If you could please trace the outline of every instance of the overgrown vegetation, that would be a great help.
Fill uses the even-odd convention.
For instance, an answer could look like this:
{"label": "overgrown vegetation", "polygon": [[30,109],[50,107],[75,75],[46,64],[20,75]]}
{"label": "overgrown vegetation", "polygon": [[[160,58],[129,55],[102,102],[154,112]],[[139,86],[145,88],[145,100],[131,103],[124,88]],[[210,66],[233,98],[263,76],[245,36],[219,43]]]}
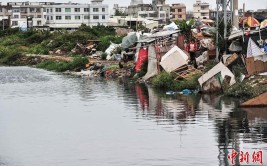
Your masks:
{"label": "overgrown vegetation", "polygon": [[[64,52],[68,55],[72,49],[76,46],[77,43],[84,44],[88,44],[88,40],[100,40],[97,50],[104,51],[108,48],[111,42],[116,43],[120,43],[123,37],[117,37],[115,31],[114,27],[108,27],[100,25],[92,27],[83,24],[75,31],[69,32],[64,30],[52,32],[32,29],[27,31],[21,31],[18,29],[8,29],[0,31],[0,63],[5,64],[11,65],[21,56],[27,54],[42,54],[46,55],[49,54],[49,51],[55,51],[60,50]],[[65,68],[69,68],[69,66],[62,62],[63,63],[59,63],[60,66],[58,70],[65,70]],[[51,62],[46,62],[48,67],[49,68],[53,68]],[[39,65],[41,66],[45,64]]]}
{"label": "overgrown vegetation", "polygon": [[175,75],[171,73],[172,74],[170,74],[166,72],[162,72],[162,73],[158,75],[152,79],[152,85],[158,88],[165,89],[165,90],[169,90],[180,91],[184,89],[189,89],[193,90],[198,88],[198,78],[202,75],[197,74],[193,75],[187,79],[181,80],[176,81],[175,79]]}
{"label": "overgrown vegetation", "polygon": [[228,88],[225,92],[225,95],[233,97],[236,97],[246,99],[252,98],[257,96],[267,91],[267,90],[266,86],[261,86],[253,85],[250,81],[246,80],[247,81],[239,82],[237,83]]}
{"label": "overgrown vegetation", "polygon": [[63,72],[69,70],[73,70],[78,69],[84,66],[89,62],[87,57],[75,57],[72,62],[68,62],[60,61],[59,62],[50,60],[48,61],[43,62],[37,65],[38,68],[41,68],[46,69],[52,71]]}

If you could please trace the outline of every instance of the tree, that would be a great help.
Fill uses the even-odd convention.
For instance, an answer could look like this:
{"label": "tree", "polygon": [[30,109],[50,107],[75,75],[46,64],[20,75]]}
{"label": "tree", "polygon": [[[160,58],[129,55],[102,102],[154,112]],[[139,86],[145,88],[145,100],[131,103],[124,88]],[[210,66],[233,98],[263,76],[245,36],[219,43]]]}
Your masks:
{"label": "tree", "polygon": [[127,16],[127,14],[126,13],[121,11],[117,9],[116,8],[114,16]]}

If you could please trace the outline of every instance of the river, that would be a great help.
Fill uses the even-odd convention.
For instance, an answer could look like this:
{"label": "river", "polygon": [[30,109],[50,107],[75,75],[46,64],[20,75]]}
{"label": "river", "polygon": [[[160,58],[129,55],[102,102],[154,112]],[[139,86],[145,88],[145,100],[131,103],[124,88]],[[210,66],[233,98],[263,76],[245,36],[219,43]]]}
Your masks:
{"label": "river", "polygon": [[236,107],[238,101],[226,97],[203,95],[183,96],[179,95],[167,96],[163,93],[158,92],[151,88],[138,85],[128,82],[109,80],[98,78],[79,78],[27,67],[0,67],[0,166],[134,166],[172,166],[176,165],[189,166],[200,166],[231,165],[231,155],[234,150],[239,153],[232,162],[236,164],[246,164],[245,160],[241,160],[241,151],[247,154],[249,159],[248,164],[260,165],[260,157],[263,161],[263,164],[267,164],[267,109],[240,109]]}

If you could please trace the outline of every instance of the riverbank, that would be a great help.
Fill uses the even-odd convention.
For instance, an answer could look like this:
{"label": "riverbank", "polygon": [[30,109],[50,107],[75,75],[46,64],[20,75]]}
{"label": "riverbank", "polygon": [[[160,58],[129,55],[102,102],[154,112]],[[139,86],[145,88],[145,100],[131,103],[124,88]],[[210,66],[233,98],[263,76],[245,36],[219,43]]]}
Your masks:
{"label": "riverbank", "polygon": [[[7,65],[18,66],[25,65],[68,74],[72,74],[80,76],[94,77],[98,76],[113,79],[128,78],[138,83],[149,84],[172,94],[180,92],[184,90],[193,92],[208,93],[219,93],[233,97],[237,97],[244,101],[257,96],[267,91],[266,84],[266,76],[259,76],[255,74],[244,76],[247,72],[242,62],[237,61],[235,54],[226,57],[224,62],[215,62],[215,59],[208,56],[207,51],[200,55],[197,59],[205,58],[205,61],[198,62],[198,68],[189,63],[189,56],[187,52],[176,46],[177,42],[175,35],[178,31],[162,31],[154,33],[151,38],[145,38],[142,42],[146,43],[146,47],[138,47],[134,43],[132,50],[138,50],[135,52],[123,52],[120,45],[109,43],[113,41],[120,44],[123,36],[115,36],[115,30],[108,27],[99,26],[92,28],[85,26],[81,26],[76,32],[57,32],[52,34],[47,32],[37,31],[18,32],[14,30],[10,30],[9,34],[4,35],[0,44],[0,63]],[[156,44],[158,40],[168,41],[168,45],[163,47]],[[139,53],[137,63],[134,59],[137,52]],[[164,55],[166,62],[159,62]],[[112,38],[109,33],[114,34]],[[127,38],[122,41],[130,40]]]}

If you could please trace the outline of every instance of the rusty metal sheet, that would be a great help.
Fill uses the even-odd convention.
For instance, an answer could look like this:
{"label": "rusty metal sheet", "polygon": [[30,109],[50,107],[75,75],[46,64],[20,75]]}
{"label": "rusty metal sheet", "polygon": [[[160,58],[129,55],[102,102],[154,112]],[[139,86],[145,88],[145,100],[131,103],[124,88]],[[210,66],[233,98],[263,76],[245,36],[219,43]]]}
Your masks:
{"label": "rusty metal sheet", "polygon": [[262,94],[243,103],[242,102],[241,107],[267,107],[267,92],[266,92]]}

